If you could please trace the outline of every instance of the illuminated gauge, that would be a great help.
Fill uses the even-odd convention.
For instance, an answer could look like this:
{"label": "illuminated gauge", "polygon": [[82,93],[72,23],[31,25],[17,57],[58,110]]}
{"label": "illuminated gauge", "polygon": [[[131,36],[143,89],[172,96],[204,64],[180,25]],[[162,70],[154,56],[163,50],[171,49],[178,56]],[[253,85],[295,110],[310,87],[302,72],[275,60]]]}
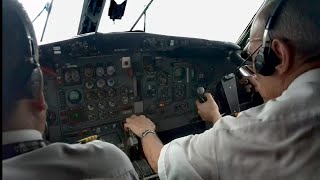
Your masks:
{"label": "illuminated gauge", "polygon": [[113,88],[109,88],[107,91],[108,96],[112,97],[116,95],[116,90]]}
{"label": "illuminated gauge", "polygon": [[111,101],[108,102],[108,105],[111,107],[115,107],[116,105],[116,103],[115,102],[111,100]]}
{"label": "illuminated gauge", "polygon": [[129,101],[128,97],[124,96],[123,96],[121,100],[123,104],[128,104]]}
{"label": "illuminated gauge", "polygon": [[81,95],[80,91],[76,90],[72,90],[74,91],[70,91],[68,94],[68,99],[71,104],[76,104],[80,102],[81,100]]}
{"label": "illuminated gauge", "polygon": [[92,67],[86,67],[84,71],[85,75],[85,77],[91,78],[92,76],[93,78],[94,72],[94,71]]}
{"label": "illuminated gauge", "polygon": [[99,76],[103,76],[105,72],[103,67],[99,67],[97,68],[96,69],[96,75]]}
{"label": "illuminated gauge", "polygon": [[106,85],[106,83],[104,79],[100,79],[96,82],[97,86],[97,87],[102,88]]}
{"label": "illuminated gauge", "polygon": [[105,98],[106,94],[106,91],[104,90],[99,90],[97,93],[98,97],[101,98]]}
{"label": "illuminated gauge", "polygon": [[106,119],[107,115],[105,112],[101,112],[100,114],[99,112],[99,118],[102,119]]}
{"label": "illuminated gauge", "polygon": [[160,84],[160,85],[164,85],[168,83],[168,74],[165,72],[161,71],[158,75],[158,80]]}
{"label": "illuminated gauge", "polygon": [[185,78],[186,74],[186,72],[185,68],[180,67],[182,68],[176,68],[174,71],[174,79],[177,81],[181,81]]}
{"label": "illuminated gauge", "polygon": [[115,82],[113,78],[109,78],[107,81],[108,86],[112,87],[113,85],[114,87]]}
{"label": "illuminated gauge", "polygon": [[103,102],[100,102],[99,101],[98,106],[100,109],[104,109],[105,107],[105,106]]}
{"label": "illuminated gauge", "polygon": [[96,109],[95,108],[94,104],[88,104],[87,106],[88,110],[92,111],[92,110]]}
{"label": "illuminated gauge", "polygon": [[86,88],[88,89],[92,89],[94,85],[92,81],[89,81],[85,83]]}
{"label": "illuminated gauge", "polygon": [[91,100],[95,98],[96,96],[94,91],[90,91],[86,92],[85,96],[86,94],[86,99],[89,100]]}
{"label": "illuminated gauge", "polygon": [[108,66],[107,69],[107,73],[110,77],[111,76],[115,73],[115,69],[114,66]]}

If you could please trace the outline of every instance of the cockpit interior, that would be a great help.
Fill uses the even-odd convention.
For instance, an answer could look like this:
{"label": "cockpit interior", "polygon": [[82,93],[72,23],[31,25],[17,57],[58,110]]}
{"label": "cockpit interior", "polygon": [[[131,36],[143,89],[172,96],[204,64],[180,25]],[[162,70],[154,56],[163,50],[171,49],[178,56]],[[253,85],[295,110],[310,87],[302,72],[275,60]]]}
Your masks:
{"label": "cockpit interior", "polygon": [[[186,37],[157,33],[150,33],[144,30],[134,30],[136,24],[143,24],[144,19],[148,14],[148,8],[152,7],[153,0],[147,2],[138,15],[134,24],[129,31],[104,33],[96,32],[104,17],[107,13],[110,22],[115,21],[115,23],[126,17],[126,9],[131,5],[129,0],[118,3],[113,0],[83,0],[81,15],[76,36],[65,39],[47,43],[40,43],[40,62],[45,75],[45,86],[44,93],[48,107],[45,139],[50,142],[82,143],[94,138],[111,143],[123,150],[129,157],[141,179],[151,179],[157,177],[148,164],[143,154],[140,140],[131,133],[126,132],[123,126],[125,119],[133,114],[142,114],[153,120],[157,127],[156,131],[161,140],[166,143],[183,136],[201,133],[213,126],[200,119],[195,104],[195,100],[203,100],[203,92],[210,92],[218,104],[221,115],[235,115],[241,111],[262,103],[262,99],[257,92],[244,88],[248,82],[239,69],[240,65],[247,63],[242,50],[246,45],[249,35],[252,19],[247,19],[247,23],[237,41],[231,42],[216,40],[210,40],[194,37]],[[48,8],[54,8],[56,2],[52,1]],[[199,21],[205,19],[201,17]]]}

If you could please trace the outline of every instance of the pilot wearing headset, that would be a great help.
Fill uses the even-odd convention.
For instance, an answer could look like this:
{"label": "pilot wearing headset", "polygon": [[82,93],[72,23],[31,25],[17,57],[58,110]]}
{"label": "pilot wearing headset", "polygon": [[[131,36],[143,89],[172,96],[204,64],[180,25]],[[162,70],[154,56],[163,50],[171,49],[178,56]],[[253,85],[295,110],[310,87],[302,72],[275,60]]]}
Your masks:
{"label": "pilot wearing headset", "polygon": [[42,138],[42,134],[45,127],[47,106],[43,94],[43,77],[38,58],[38,49],[37,42],[32,24],[27,14],[21,4],[16,0],[3,0],[3,4],[2,60],[3,64],[2,89],[2,162],[3,179],[52,179],[56,180],[67,179],[132,179],[139,179],[127,155],[114,145],[105,142],[95,141],[85,144],[74,144],[56,143],[46,146]]}
{"label": "pilot wearing headset", "polygon": [[251,29],[248,53],[252,55],[254,72],[255,88],[258,90],[266,103],[242,112],[237,117],[227,116],[221,117],[218,107],[210,94],[206,93],[207,101],[203,104],[196,102],[199,113],[204,120],[215,123],[213,127],[201,134],[187,136],[174,140],[164,146],[155,133],[156,127],[152,121],[144,116],[132,116],[126,119],[125,127],[141,138],[143,149],[149,163],[154,170],[159,173],[160,179],[204,180],[211,179],[302,179],[319,179],[320,175],[320,56],[320,0],[268,0],[258,12],[255,18]]}

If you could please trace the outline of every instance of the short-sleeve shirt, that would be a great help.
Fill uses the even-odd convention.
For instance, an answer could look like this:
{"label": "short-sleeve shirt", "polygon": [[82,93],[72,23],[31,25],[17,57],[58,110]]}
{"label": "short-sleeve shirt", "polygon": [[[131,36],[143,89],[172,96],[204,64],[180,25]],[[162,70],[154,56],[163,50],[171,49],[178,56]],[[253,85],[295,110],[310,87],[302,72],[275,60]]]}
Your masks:
{"label": "short-sleeve shirt", "polygon": [[247,110],[240,113],[238,117],[225,116],[216,122],[212,128],[201,134],[187,136],[175,140],[165,145],[161,151],[158,163],[158,170],[160,179],[202,180],[229,179],[243,180],[254,179],[264,180],[283,179],[320,179],[320,69],[314,69],[301,75],[292,82],[288,88],[281,96],[262,105]]}

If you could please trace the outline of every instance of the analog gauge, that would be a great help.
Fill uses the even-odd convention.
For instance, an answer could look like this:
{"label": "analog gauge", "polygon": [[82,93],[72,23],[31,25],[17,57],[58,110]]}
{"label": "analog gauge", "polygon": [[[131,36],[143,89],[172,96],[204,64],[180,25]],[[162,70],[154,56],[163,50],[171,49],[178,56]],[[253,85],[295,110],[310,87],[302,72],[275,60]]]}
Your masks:
{"label": "analog gauge", "polygon": [[126,104],[124,105],[128,104],[129,100],[127,96],[123,96],[121,100],[123,104]]}
{"label": "analog gauge", "polygon": [[112,87],[113,85],[114,87],[115,82],[116,81],[112,78],[109,78],[107,81],[108,86]]}
{"label": "analog gauge", "polygon": [[159,94],[162,99],[170,97],[169,96],[169,89],[166,87],[162,87],[164,88],[160,88],[159,93]]}
{"label": "analog gauge", "polygon": [[85,84],[86,88],[88,89],[92,89],[94,85],[92,81],[87,81]]}
{"label": "analog gauge", "polygon": [[84,71],[85,75],[85,77],[91,78],[92,76],[93,78],[94,72],[94,71],[92,67],[86,67]]}
{"label": "analog gauge", "polygon": [[97,67],[96,70],[96,75],[101,77],[102,76],[103,76],[105,72],[103,67]]}
{"label": "analog gauge", "polygon": [[71,75],[73,82],[79,82],[80,80],[80,74],[78,70],[74,69],[72,70],[71,71]]}
{"label": "analog gauge", "polygon": [[68,99],[71,104],[76,104],[80,102],[81,100],[81,95],[80,91],[76,90],[72,90],[74,91],[70,91],[68,94]]}
{"label": "analog gauge", "polygon": [[64,79],[66,83],[68,83],[72,82],[72,80],[71,73],[67,71],[65,74]]}
{"label": "analog gauge", "polygon": [[91,103],[87,105],[88,110],[92,111],[92,110],[96,109],[95,108],[94,104],[91,104]]}
{"label": "analog gauge", "polygon": [[96,120],[96,116],[93,112],[92,114],[89,114],[88,117],[89,121],[93,121]]}
{"label": "analog gauge", "polygon": [[105,98],[106,94],[106,91],[104,90],[99,90],[97,93],[98,97],[101,98]]}
{"label": "analog gauge", "polygon": [[113,88],[109,88],[107,91],[108,96],[112,97],[116,95],[116,90]]}
{"label": "analog gauge", "polygon": [[160,85],[164,85],[168,83],[168,74],[166,72],[162,71],[160,72],[159,72],[158,76],[158,80],[160,84]]}
{"label": "analog gauge", "polygon": [[107,73],[110,77],[111,76],[115,73],[115,69],[114,66],[108,66],[107,69]]}
{"label": "analog gauge", "polygon": [[106,83],[104,79],[99,79],[97,82],[97,87],[102,88],[106,85]]}
{"label": "analog gauge", "polygon": [[100,102],[99,101],[98,106],[100,109],[104,109],[105,107],[105,106],[103,102]]}
{"label": "analog gauge", "polygon": [[121,87],[120,90],[120,94],[124,95],[127,94],[128,94],[128,88],[126,87]]}
{"label": "analog gauge", "polygon": [[176,81],[180,81],[184,80],[185,76],[186,76],[186,72],[185,68],[181,67],[182,68],[176,68],[174,71],[174,78]]}
{"label": "analog gauge", "polygon": [[86,94],[86,99],[89,100],[95,99],[96,96],[94,91],[88,91]]}
{"label": "analog gauge", "polygon": [[101,112],[100,114],[99,112],[99,118],[103,120],[104,119],[108,116],[107,115],[105,112]]}
{"label": "analog gauge", "polygon": [[80,75],[78,70],[74,69],[69,69],[71,70],[66,71],[65,76],[65,82],[68,83],[75,83],[80,82]]}
{"label": "analog gauge", "polygon": [[116,103],[112,100],[111,99],[108,103],[109,106],[111,107],[115,107],[116,105]]}
{"label": "analog gauge", "polygon": [[151,97],[155,97],[156,95],[156,87],[154,85],[148,84],[146,87],[146,91],[145,92],[146,96]]}
{"label": "analog gauge", "polygon": [[117,111],[110,111],[109,114],[110,117],[116,117],[118,115]]}
{"label": "analog gauge", "polygon": [[179,100],[184,99],[185,95],[185,86],[179,86],[175,88],[174,89],[174,95],[175,99]]}
{"label": "analog gauge", "polygon": [[179,88],[178,90],[177,88],[174,92],[176,97],[179,98],[183,97],[184,95],[184,91],[183,90]]}

